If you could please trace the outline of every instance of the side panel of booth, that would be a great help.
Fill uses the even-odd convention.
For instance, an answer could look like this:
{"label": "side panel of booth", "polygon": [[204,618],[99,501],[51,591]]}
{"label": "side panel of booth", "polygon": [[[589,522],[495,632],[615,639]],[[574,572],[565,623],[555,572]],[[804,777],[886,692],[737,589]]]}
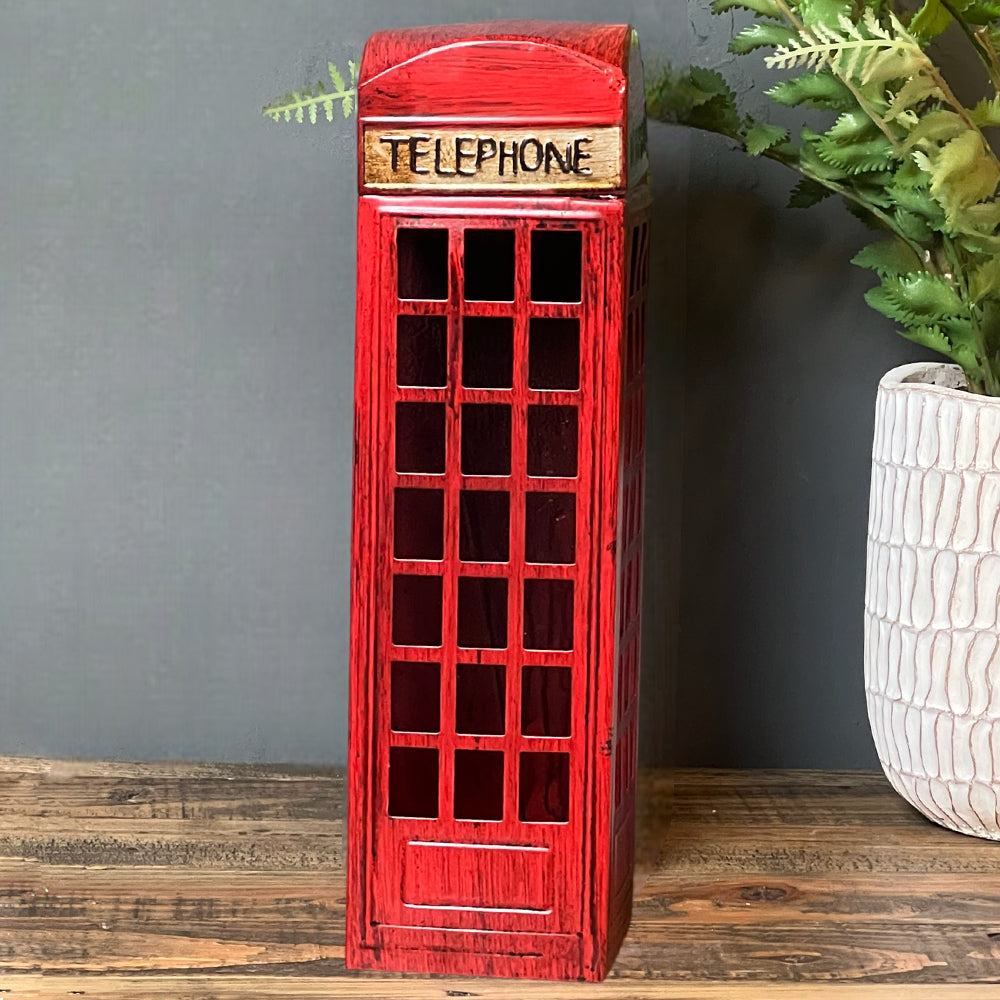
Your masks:
{"label": "side panel of booth", "polygon": [[379,287],[377,214],[373,205],[362,197],[358,204],[358,273],[366,277],[357,282],[355,365],[355,410],[353,440],[353,505],[349,720],[350,726],[347,795],[347,820],[344,839],[347,873],[347,909],[346,954],[348,966],[359,967],[361,945],[366,939],[369,922],[368,858],[370,853],[372,768],[372,718],[369,709],[373,702],[374,622],[374,547],[372,539],[378,501],[375,444],[378,432],[375,422],[378,411],[376,369],[372,362],[375,336],[379,327]]}

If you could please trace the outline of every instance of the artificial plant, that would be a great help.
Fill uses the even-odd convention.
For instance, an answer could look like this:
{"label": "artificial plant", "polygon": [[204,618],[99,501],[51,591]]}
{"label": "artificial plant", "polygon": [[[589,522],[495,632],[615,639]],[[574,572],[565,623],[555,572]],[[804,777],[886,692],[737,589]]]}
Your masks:
{"label": "artificial plant", "polygon": [[[997,199],[1000,165],[984,131],[1000,125],[1000,0],[928,0],[911,10],[889,0],[713,0],[715,14],[739,7],[752,12],[755,18],[733,38],[729,49],[738,56],[773,49],[763,60],[768,67],[793,72],[766,92],[777,105],[836,112],[836,118],[823,133],[804,126],[795,141],[786,129],[740,113],[734,93],[719,72],[695,67],[679,74],[668,70],[651,80],[646,101],[650,117],[689,125],[725,135],[750,155],[768,157],[802,174],[790,197],[792,206],[809,206],[830,195],[840,195],[854,213],[888,236],[863,248],[852,261],[877,273],[881,282],[867,293],[868,304],[902,326],[901,335],[943,354],[963,368],[971,391],[1000,397],[1000,203]],[[984,97],[971,108],[959,100],[928,47],[948,29],[961,32],[982,69]]]}
{"label": "artificial plant", "polygon": [[261,113],[275,121],[291,121],[293,116],[298,123],[303,123],[307,116],[312,124],[317,123],[318,111],[322,109],[328,122],[334,120],[334,102],[339,100],[344,118],[349,118],[356,105],[357,63],[348,60],[350,86],[346,84],[343,76],[332,61],[327,64],[333,91],[328,91],[321,79],[313,86],[305,86],[302,91],[291,92],[265,105]]}

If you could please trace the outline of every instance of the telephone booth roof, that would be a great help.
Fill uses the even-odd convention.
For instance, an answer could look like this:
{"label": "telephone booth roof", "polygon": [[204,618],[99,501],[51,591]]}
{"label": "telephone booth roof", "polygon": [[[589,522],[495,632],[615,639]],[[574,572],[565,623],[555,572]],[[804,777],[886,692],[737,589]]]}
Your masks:
{"label": "telephone booth roof", "polygon": [[543,121],[553,123],[608,125],[623,124],[627,115],[626,88],[631,41],[630,26],[520,21],[507,21],[378,32],[371,37],[364,51],[359,84],[359,115],[363,118],[411,118],[442,121]]}
{"label": "telephone booth roof", "polygon": [[[552,129],[616,129],[621,136],[615,150],[621,166],[615,189],[645,176],[645,95],[637,38],[630,25],[518,20],[381,31],[370,37],[363,54],[358,85],[359,139],[374,128],[486,128],[546,127]],[[411,185],[373,184],[362,170],[361,190]]]}

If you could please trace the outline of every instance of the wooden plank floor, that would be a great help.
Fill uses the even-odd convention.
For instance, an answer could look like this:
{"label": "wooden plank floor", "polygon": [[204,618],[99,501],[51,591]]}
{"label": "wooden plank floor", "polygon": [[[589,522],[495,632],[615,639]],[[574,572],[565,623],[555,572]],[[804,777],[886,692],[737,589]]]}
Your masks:
{"label": "wooden plank floor", "polygon": [[[348,973],[343,966],[342,774],[332,770],[243,766],[79,763],[0,758],[0,998],[84,996],[114,1000],[377,997],[402,998],[708,998],[873,997],[891,1000],[1000,999],[1000,845],[956,835],[927,823],[892,792],[881,775],[861,773],[687,771],[643,774],[635,906],[631,931],[609,980],[599,985],[377,976]],[[674,783],[673,811],[665,809]]]}

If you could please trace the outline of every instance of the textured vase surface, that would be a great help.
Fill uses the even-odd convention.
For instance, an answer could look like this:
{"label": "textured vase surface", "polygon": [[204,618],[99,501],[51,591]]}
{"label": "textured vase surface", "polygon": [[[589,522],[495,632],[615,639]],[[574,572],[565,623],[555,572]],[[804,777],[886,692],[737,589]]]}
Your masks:
{"label": "textured vase surface", "polygon": [[881,380],[877,397],[867,559],[865,676],[869,717],[882,768],[896,790],[928,818],[948,828],[979,837],[1000,839],[1000,444],[1000,401],[963,392],[964,378],[957,366],[917,363],[892,370]]}

